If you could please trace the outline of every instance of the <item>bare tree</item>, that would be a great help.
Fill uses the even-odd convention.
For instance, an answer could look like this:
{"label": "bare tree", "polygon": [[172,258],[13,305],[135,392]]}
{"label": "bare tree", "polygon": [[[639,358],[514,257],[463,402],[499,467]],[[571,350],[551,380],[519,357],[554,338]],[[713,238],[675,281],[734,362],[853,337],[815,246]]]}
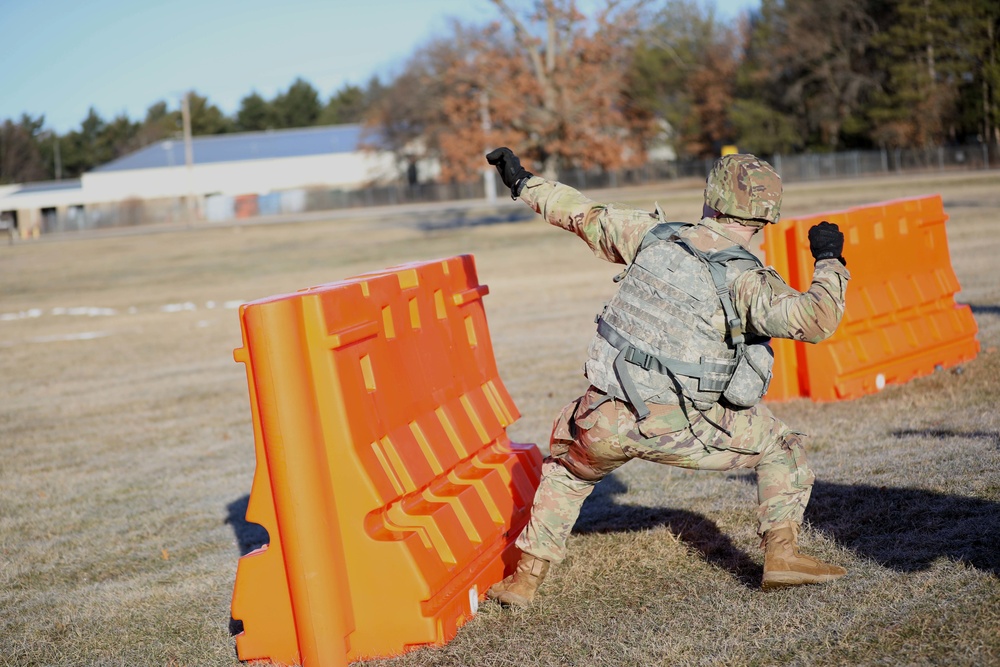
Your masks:
{"label": "bare tree", "polygon": [[653,130],[645,116],[630,114],[623,86],[630,61],[638,22],[638,4],[607,0],[594,16],[588,18],[578,10],[573,0],[538,0],[530,10],[518,11],[507,0],[491,0],[513,30],[514,48],[499,63],[512,75],[504,79],[505,87],[489,86],[490,97],[501,101],[514,100],[523,106],[522,112],[507,119],[508,127],[526,139],[520,150],[540,162],[543,175],[553,178],[562,166],[615,168],[644,159],[644,143]]}
{"label": "bare tree", "polygon": [[547,0],[535,3],[529,11],[519,11],[503,0],[493,0],[504,20],[484,26],[468,26],[455,22],[449,35],[421,47],[366,117],[378,138],[403,158],[432,153],[441,157],[441,177],[446,180],[467,181],[477,179],[483,168],[483,154],[491,147],[507,144],[516,148],[530,169],[554,179],[560,168],[574,167],[611,169],[644,161],[644,143],[653,128],[647,117],[634,113],[625,91],[625,76],[631,56],[637,15],[633,3],[624,8],[612,0],[591,18],[583,15],[571,0]]}
{"label": "bare tree", "polygon": [[9,119],[0,124],[0,183],[20,183],[44,179],[47,175],[40,152],[37,137],[43,124],[43,118],[34,119],[24,114],[21,121],[15,124]]}
{"label": "bare tree", "polygon": [[879,29],[869,2],[862,0],[830,0],[820,3],[803,0],[791,0],[781,3],[765,0],[753,27],[743,67],[744,92],[795,119],[802,145],[819,145],[831,149],[839,148],[845,133],[862,133],[866,106],[880,84],[872,41]]}

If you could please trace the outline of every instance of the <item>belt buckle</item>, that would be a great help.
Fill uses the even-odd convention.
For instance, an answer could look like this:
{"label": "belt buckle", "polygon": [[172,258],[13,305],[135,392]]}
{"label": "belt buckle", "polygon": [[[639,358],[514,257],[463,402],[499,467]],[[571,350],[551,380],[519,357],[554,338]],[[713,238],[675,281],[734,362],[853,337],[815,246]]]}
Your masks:
{"label": "belt buckle", "polygon": [[[652,356],[641,351],[636,348],[632,347],[626,355],[626,360],[635,365],[639,366],[649,372],[652,361]],[[640,357],[639,361],[636,357]]]}

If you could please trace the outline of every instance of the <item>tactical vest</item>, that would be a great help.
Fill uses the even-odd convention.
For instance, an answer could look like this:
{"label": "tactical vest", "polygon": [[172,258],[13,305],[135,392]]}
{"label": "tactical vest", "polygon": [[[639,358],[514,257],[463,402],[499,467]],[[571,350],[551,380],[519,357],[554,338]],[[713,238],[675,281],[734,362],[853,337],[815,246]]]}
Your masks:
{"label": "tactical vest", "polygon": [[[692,226],[685,223],[662,223],[650,230],[644,238],[632,264],[616,279],[620,287],[597,320],[597,333],[590,346],[585,372],[589,382],[606,394],[630,402],[641,420],[648,415],[647,402],[678,405],[682,396],[699,411],[710,408],[731,387],[735,396],[725,396],[737,405],[753,405],[769,385],[771,352],[763,338],[748,346],[730,295],[730,286],[741,273],[763,265],[753,254],[738,245],[710,254],[699,250],[678,235],[681,229]],[[732,388],[734,374],[739,378]]]}

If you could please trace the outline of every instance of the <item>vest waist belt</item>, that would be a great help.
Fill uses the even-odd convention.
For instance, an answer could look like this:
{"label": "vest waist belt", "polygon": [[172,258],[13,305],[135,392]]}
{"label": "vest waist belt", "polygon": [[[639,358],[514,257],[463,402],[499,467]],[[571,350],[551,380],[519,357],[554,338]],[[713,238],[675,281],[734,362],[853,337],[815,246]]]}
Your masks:
{"label": "vest waist belt", "polygon": [[649,371],[653,371],[672,377],[679,375],[699,379],[699,391],[724,391],[736,365],[735,359],[718,359],[702,358],[700,363],[687,362],[645,353],[639,350],[603,319],[599,319],[597,331],[611,345],[620,351],[614,363],[614,369],[618,380],[627,400],[636,410],[641,420],[648,415],[648,410],[624,363],[626,362]]}

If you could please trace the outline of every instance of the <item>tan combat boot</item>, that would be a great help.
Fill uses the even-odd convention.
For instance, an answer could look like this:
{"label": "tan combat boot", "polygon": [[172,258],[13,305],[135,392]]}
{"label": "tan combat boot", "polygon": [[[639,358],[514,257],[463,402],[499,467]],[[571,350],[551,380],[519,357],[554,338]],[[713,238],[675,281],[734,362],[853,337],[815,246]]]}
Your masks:
{"label": "tan combat boot", "polygon": [[797,542],[798,524],[786,523],[777,526],[766,532],[764,537],[765,559],[762,589],[766,591],[784,587],[833,581],[845,575],[847,569],[834,565],[828,564],[811,557],[799,554]]}
{"label": "tan combat boot", "polygon": [[504,605],[509,605],[521,608],[526,608],[530,605],[539,586],[544,579],[550,566],[550,562],[523,552],[514,573],[488,589],[487,597]]}

